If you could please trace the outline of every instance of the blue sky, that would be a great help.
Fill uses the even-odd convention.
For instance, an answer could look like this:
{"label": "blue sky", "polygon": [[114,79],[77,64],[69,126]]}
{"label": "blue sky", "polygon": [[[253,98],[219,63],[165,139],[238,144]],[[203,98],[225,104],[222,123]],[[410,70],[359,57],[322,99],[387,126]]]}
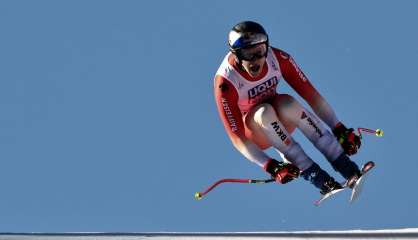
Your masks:
{"label": "blue sky", "polygon": [[[418,33],[416,29],[418,3],[414,1],[271,1],[263,3],[242,1],[0,1],[0,192],[0,232],[125,231],[265,231],[363,229],[417,227],[418,211],[418,194],[416,190],[418,163],[416,156],[418,109],[417,83]],[[232,25],[243,20],[254,20],[263,24],[270,35],[271,44],[290,53],[315,86],[333,107],[339,118],[348,126],[385,129],[385,137],[364,136],[362,150],[353,158],[360,163],[371,160],[378,163],[360,200],[353,205],[347,203],[348,191],[318,208],[311,203],[319,197],[318,191],[302,179],[285,185],[270,184],[264,185],[224,184],[200,201],[195,201],[193,195],[220,178],[266,178],[266,174],[236,151],[228,139],[217,114],[212,91],[213,76],[227,51],[226,36]],[[340,179],[321,155],[297,132],[294,136],[317,162]],[[283,81],[278,91],[296,95]]]}

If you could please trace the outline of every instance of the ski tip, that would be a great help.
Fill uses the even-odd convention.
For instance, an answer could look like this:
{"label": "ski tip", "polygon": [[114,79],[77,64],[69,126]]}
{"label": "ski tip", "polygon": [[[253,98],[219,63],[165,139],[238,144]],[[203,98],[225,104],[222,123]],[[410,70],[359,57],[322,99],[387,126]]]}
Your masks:
{"label": "ski tip", "polygon": [[367,172],[371,169],[375,167],[375,163],[372,161],[370,161],[364,164],[361,171],[364,173]]}
{"label": "ski tip", "polygon": [[314,203],[314,204],[316,207],[320,207],[323,202],[325,199],[319,199],[321,200],[316,200]]}

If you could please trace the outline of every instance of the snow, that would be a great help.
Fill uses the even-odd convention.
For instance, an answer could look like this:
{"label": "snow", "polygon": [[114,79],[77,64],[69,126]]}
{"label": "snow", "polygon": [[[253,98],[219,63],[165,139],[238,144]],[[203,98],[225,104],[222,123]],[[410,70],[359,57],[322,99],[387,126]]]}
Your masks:
{"label": "snow", "polygon": [[0,240],[75,240],[83,239],[90,240],[141,240],[145,239],[156,240],[166,240],[170,239],[185,240],[196,240],[231,239],[237,240],[242,239],[330,239],[414,239],[418,239],[418,228],[405,228],[402,229],[361,230],[337,231],[310,231],[280,232],[156,232],[134,233],[0,233]]}

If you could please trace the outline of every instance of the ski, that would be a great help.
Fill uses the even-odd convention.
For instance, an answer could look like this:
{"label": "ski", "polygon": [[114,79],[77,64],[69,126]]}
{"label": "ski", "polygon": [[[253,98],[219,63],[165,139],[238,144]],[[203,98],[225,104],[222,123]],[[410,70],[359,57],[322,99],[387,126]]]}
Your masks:
{"label": "ski", "polygon": [[361,176],[359,178],[351,179],[347,181],[342,184],[343,188],[337,189],[330,192],[324,195],[322,195],[320,199],[314,202],[315,207],[316,206],[320,206],[325,200],[332,198],[335,194],[340,192],[346,189],[352,189],[352,191],[350,197],[349,202],[352,203],[357,199],[362,191],[364,184],[364,183],[367,178],[369,174],[369,172],[375,165],[374,161],[370,161],[363,165],[361,172]]}
{"label": "ski", "polygon": [[322,202],[323,202],[328,199],[332,197],[337,193],[342,191],[346,189],[347,188],[339,188],[341,189],[337,189],[330,192],[324,195],[322,195],[322,197],[318,200],[314,202],[315,207],[316,206],[320,206]]}
{"label": "ski", "polygon": [[361,193],[363,189],[364,184],[369,174],[371,169],[375,166],[375,163],[371,161],[365,164],[362,169],[362,174],[355,182],[352,188],[352,191],[349,202],[352,203],[357,199]]}

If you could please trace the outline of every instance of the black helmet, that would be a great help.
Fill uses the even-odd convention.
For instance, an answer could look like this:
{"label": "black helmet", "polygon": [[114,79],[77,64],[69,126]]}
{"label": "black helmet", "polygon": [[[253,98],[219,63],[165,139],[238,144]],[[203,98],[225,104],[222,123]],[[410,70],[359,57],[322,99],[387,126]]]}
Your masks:
{"label": "black helmet", "polygon": [[232,53],[236,54],[239,49],[247,48],[261,43],[266,43],[268,48],[268,36],[266,32],[263,27],[259,24],[255,22],[251,21],[245,21],[237,24],[231,30],[228,35],[228,42],[229,48]]}

